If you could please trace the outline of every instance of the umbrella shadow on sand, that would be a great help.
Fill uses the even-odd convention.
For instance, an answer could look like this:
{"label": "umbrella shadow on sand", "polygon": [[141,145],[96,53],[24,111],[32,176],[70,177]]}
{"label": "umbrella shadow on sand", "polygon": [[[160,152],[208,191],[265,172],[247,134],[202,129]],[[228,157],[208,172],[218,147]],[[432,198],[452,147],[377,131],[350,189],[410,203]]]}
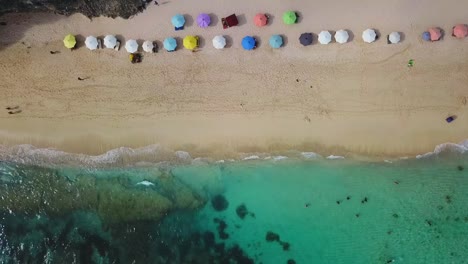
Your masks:
{"label": "umbrella shadow on sand", "polygon": [[298,24],[302,22],[302,17],[303,17],[301,12],[297,11],[293,11],[295,12],[297,17],[296,22],[296,24]]}
{"label": "umbrella shadow on sand", "polygon": [[77,35],[75,35],[76,43],[75,47],[73,48],[75,49],[79,49],[83,47],[85,47],[85,43],[86,37],[82,36],[84,35],[79,34]]}
{"label": "umbrella shadow on sand", "polygon": [[353,41],[355,37],[354,33],[350,30],[348,29],[343,29],[348,33],[349,37],[347,42],[351,42]]}
{"label": "umbrella shadow on sand", "polygon": [[268,17],[268,21],[267,26],[272,25],[273,25],[273,24],[275,20],[275,16],[271,14],[268,13],[264,14]]}
{"label": "umbrella shadow on sand", "polygon": [[209,15],[211,20],[210,27],[215,27],[217,26],[219,22],[219,18],[216,14],[212,13],[207,14]]}
{"label": "umbrella shadow on sand", "polygon": [[261,47],[262,43],[262,41],[260,37],[255,35],[251,36],[255,39],[256,45],[255,49],[257,49]]}
{"label": "umbrella shadow on sand", "polygon": [[198,48],[201,49],[205,47],[206,43],[205,38],[201,36],[198,36]]}
{"label": "umbrella shadow on sand", "polygon": [[193,26],[194,22],[194,20],[192,16],[188,14],[185,14],[183,15],[185,19],[185,25],[183,26],[188,27],[189,27]]}
{"label": "umbrella shadow on sand", "polygon": [[120,48],[124,47],[127,39],[122,35],[115,35],[115,36],[118,42],[119,41],[120,43]]}
{"label": "umbrella shadow on sand", "polygon": [[247,20],[245,14],[240,14],[242,15],[237,15],[238,25],[239,26],[241,26],[247,23]]}
{"label": "umbrella shadow on sand", "polygon": [[177,46],[176,50],[179,50],[184,48],[183,45],[183,39],[180,37],[174,37],[175,41],[176,39]]}
{"label": "umbrella shadow on sand", "polygon": [[233,41],[232,37],[231,37],[228,35],[223,35],[223,36],[226,40],[226,44],[225,48],[229,48],[232,47],[233,43]]}
{"label": "umbrella shadow on sand", "polygon": [[287,46],[288,42],[288,37],[286,35],[282,34],[280,34],[281,38],[282,36],[283,42],[282,48],[283,47]]}

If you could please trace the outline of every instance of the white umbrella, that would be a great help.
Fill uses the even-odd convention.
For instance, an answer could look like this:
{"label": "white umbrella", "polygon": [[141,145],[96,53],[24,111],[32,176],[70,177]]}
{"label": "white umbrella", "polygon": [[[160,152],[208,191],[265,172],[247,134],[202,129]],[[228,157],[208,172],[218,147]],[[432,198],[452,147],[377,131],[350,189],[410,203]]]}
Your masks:
{"label": "white umbrella", "polygon": [[319,33],[318,40],[321,44],[329,44],[331,41],[332,37],[329,31],[322,31]]}
{"label": "white umbrella", "polygon": [[126,42],[125,49],[130,53],[134,53],[138,51],[138,44],[136,40],[132,39],[131,39]]}
{"label": "white umbrella", "polygon": [[153,42],[152,41],[148,41],[148,40],[144,42],[142,46],[144,51],[147,52],[151,52],[149,53],[153,52],[154,46]]}
{"label": "white umbrella", "polygon": [[216,49],[223,49],[226,45],[226,39],[221,35],[217,35],[219,36],[215,36],[212,41],[213,45]]}
{"label": "white umbrella", "polygon": [[375,30],[371,29],[367,29],[362,33],[362,37],[365,43],[371,43],[375,41],[377,36]]}
{"label": "white umbrella", "polygon": [[117,44],[117,40],[115,36],[111,35],[106,35],[108,36],[105,36],[104,40],[104,44],[106,48],[114,49]]}
{"label": "white umbrella", "polygon": [[98,42],[96,37],[92,36],[88,36],[85,41],[85,44],[88,49],[92,50],[96,50],[98,47]]}
{"label": "white umbrella", "polygon": [[337,43],[343,44],[347,42],[349,38],[349,35],[347,31],[345,30],[338,30],[335,34],[335,39]]}
{"label": "white umbrella", "polygon": [[388,39],[390,43],[395,44],[400,42],[401,38],[400,33],[396,32],[392,32],[389,36],[389,38]]}

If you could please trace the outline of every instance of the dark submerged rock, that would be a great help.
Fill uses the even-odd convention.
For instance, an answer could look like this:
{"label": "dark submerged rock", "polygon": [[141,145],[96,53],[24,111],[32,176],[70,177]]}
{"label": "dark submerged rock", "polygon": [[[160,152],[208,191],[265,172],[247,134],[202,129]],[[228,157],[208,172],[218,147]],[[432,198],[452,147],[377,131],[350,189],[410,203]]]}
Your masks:
{"label": "dark submerged rock", "polygon": [[290,245],[288,242],[280,242],[281,245],[283,249],[283,251],[289,251]]}
{"label": "dark submerged rock", "polygon": [[216,195],[211,199],[211,203],[213,207],[216,211],[223,211],[227,209],[229,205],[228,201],[226,199],[223,195]]}
{"label": "dark submerged rock", "polygon": [[247,214],[249,214],[249,213],[245,205],[246,204],[243,204],[239,205],[236,209],[236,214],[240,217],[238,218],[244,219]]}
{"label": "dark submerged rock", "polygon": [[464,169],[464,167],[462,165],[458,165],[457,168],[459,171],[463,171]]}
{"label": "dark submerged rock", "polygon": [[288,259],[287,262],[287,264],[296,264],[296,261],[292,259]]}
{"label": "dark submerged rock", "polygon": [[280,236],[277,234],[273,232],[269,231],[268,231],[266,235],[266,241],[270,242],[277,241],[279,242],[280,240]]}

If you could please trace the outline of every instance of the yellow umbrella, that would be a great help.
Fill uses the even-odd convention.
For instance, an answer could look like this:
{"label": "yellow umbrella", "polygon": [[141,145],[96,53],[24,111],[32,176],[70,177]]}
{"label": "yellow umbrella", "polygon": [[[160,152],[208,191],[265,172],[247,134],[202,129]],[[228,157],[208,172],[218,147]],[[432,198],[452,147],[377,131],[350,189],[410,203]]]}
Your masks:
{"label": "yellow umbrella", "polygon": [[198,37],[194,36],[186,36],[183,40],[183,45],[186,49],[191,50],[193,50],[198,47]]}
{"label": "yellow umbrella", "polygon": [[70,34],[66,35],[68,36],[65,36],[64,40],[63,40],[65,47],[71,49],[75,47],[76,43],[76,39],[74,35]]}

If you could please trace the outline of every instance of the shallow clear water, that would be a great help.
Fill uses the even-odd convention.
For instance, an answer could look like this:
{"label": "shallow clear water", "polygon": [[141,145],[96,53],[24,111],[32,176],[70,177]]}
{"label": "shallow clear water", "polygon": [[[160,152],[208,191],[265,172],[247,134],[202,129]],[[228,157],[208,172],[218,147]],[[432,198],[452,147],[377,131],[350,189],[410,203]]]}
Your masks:
{"label": "shallow clear water", "polygon": [[468,168],[467,155],[447,155],[415,160],[402,160],[391,163],[377,162],[372,163],[342,160],[307,160],[251,161],[196,165],[101,169],[59,168],[54,169],[0,162],[0,239],[1,263],[231,263],[301,263],[468,263]]}

